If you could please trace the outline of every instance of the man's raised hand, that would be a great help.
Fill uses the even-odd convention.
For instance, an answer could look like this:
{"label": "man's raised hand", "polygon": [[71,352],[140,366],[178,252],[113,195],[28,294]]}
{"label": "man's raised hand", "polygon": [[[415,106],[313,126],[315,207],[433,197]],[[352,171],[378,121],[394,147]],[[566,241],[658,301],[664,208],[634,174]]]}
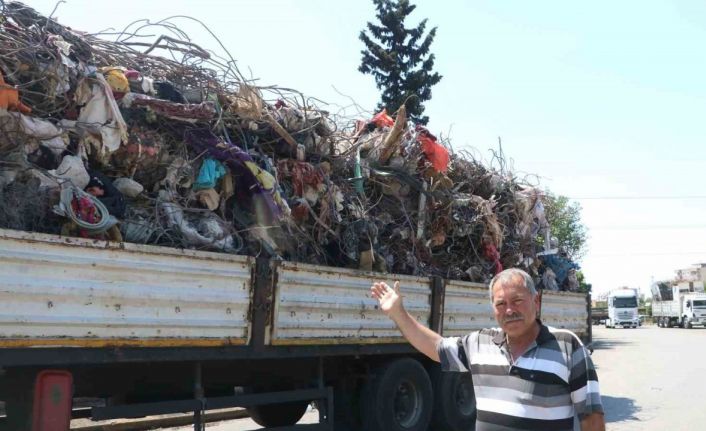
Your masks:
{"label": "man's raised hand", "polygon": [[394,282],[394,289],[385,283],[383,282],[377,282],[372,285],[370,289],[371,293],[371,296],[377,300],[382,311],[391,318],[397,316],[403,312],[402,296],[400,295],[399,281]]}

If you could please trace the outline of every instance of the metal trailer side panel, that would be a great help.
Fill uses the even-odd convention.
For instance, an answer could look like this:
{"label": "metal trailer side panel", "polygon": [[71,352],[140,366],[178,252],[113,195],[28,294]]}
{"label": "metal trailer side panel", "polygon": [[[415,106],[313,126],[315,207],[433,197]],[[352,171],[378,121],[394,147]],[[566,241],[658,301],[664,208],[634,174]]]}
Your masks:
{"label": "metal trailer side panel", "polygon": [[669,301],[652,301],[652,312],[654,317],[677,317],[681,314],[679,305],[678,300],[673,300]]}
{"label": "metal trailer side panel", "polygon": [[542,300],[541,315],[543,323],[556,328],[569,330],[581,337],[587,336],[588,330],[588,314],[586,298],[585,294],[566,292],[545,291],[542,292]]}
{"label": "metal trailer side panel", "polygon": [[457,281],[446,281],[445,293],[442,335],[447,336],[462,336],[467,334],[471,331],[486,328],[496,327],[497,323],[494,319],[487,286],[483,284]]}
{"label": "metal trailer side panel", "polygon": [[284,262],[276,268],[276,283],[273,327],[270,342],[274,345],[303,344],[341,344],[396,343],[405,342],[395,324],[378,309],[377,302],[368,293],[373,280],[400,280],[405,307],[416,320],[428,327],[430,318],[431,281],[427,278],[361,272],[357,270]]}
{"label": "metal trailer side panel", "polygon": [[246,344],[249,331],[248,312],[250,293],[252,260],[246,257],[127,244],[115,245],[104,242],[4,230],[0,231],[0,347],[74,346],[89,347],[118,346],[198,346]]}

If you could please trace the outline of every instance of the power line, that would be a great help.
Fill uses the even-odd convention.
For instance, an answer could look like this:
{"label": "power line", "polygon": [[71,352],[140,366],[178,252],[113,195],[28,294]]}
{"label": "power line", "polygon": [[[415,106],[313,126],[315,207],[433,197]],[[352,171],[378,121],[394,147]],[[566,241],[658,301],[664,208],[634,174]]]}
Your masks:
{"label": "power line", "polygon": [[673,229],[677,230],[686,229],[706,229],[706,224],[682,225],[678,225],[650,225],[630,226],[626,225],[620,226],[621,225],[609,226],[587,226],[589,230],[652,230]]}
{"label": "power line", "polygon": [[685,196],[596,196],[574,197],[568,197],[569,199],[578,200],[693,200],[706,199],[706,195],[687,195]]}
{"label": "power line", "polygon": [[670,256],[693,255],[701,255],[706,256],[706,251],[689,251],[687,252],[630,252],[616,253],[594,254],[588,253],[586,257],[615,257],[638,256]]}

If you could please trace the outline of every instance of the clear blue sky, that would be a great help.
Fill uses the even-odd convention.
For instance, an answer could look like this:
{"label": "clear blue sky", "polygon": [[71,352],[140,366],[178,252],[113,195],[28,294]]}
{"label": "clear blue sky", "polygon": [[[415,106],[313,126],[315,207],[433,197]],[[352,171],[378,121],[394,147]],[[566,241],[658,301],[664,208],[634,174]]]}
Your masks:
{"label": "clear blue sky", "polygon": [[[647,291],[651,277],[671,277],[675,269],[706,261],[706,122],[703,118],[706,111],[706,1],[597,1],[586,3],[551,1],[417,1],[418,7],[411,18],[415,21],[426,17],[439,30],[432,48],[443,80],[433,90],[433,100],[426,104],[432,131],[451,136],[455,150],[475,148],[475,153],[487,161],[501,136],[505,154],[512,159],[515,172],[539,174],[543,185],[558,193],[577,198],[633,197],[638,199],[578,199],[584,209],[583,218],[590,231],[589,251],[581,266],[598,293],[626,284]],[[259,84],[275,84],[297,89],[338,106],[349,105],[348,95],[366,109],[374,109],[378,94],[371,77],[357,73],[361,47],[357,34],[374,15],[372,3],[366,0],[334,1],[326,0],[136,1],[107,2],[69,0],[55,13],[60,22],[81,30],[96,31],[111,27],[120,28],[139,18],[161,19],[173,15],[190,15],[207,23],[238,61],[240,69],[260,79]],[[209,35],[187,21],[180,21],[197,44],[216,47]],[[25,3],[48,15],[55,1],[33,0]],[[701,197],[689,199],[643,199],[651,197]]]}

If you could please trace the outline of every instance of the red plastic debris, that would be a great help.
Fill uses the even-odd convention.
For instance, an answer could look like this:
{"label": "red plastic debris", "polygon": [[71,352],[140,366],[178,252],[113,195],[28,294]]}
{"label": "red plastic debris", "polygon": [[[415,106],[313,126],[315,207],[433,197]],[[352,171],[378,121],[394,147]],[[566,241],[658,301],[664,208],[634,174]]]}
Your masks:
{"label": "red plastic debris", "polygon": [[387,113],[386,109],[384,109],[374,116],[371,121],[373,123],[379,128],[386,127],[391,127],[394,125],[394,121],[392,117]]}
{"label": "red plastic debris", "polygon": [[73,387],[73,380],[72,375],[69,371],[51,370],[44,370],[38,374],[35,383],[33,411],[33,422],[32,431],[69,431],[72,409]]}
{"label": "red plastic debris", "polygon": [[416,129],[418,132],[417,140],[422,146],[422,150],[436,171],[446,173],[448,169],[448,165],[450,160],[448,150],[437,142],[437,138],[433,135],[425,128],[421,126],[417,126]]}
{"label": "red plastic debris", "polygon": [[494,271],[495,275],[503,271],[503,266],[500,260],[500,254],[494,244],[489,241],[483,241],[483,254],[485,258],[493,263],[494,267]]}

